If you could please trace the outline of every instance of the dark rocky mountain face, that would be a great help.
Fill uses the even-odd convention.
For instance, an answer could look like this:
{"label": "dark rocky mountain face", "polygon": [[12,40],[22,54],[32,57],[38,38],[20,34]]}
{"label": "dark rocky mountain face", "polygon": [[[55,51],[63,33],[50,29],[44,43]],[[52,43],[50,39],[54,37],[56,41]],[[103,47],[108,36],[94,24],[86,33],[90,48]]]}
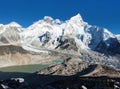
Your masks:
{"label": "dark rocky mountain face", "polygon": [[58,39],[59,43],[58,45],[55,49],[67,50],[71,50],[78,51],[78,49],[77,45],[75,41],[75,39],[67,37],[61,37]]}
{"label": "dark rocky mountain face", "polygon": [[108,38],[108,42],[110,39],[110,45],[107,50],[109,50],[107,51],[112,53],[113,51],[113,54],[120,54],[120,45],[119,41],[115,38],[110,38],[109,40]]}
{"label": "dark rocky mountain face", "polygon": [[106,41],[110,44],[106,44],[105,41],[101,41],[97,46],[95,50],[96,51],[100,52],[101,53],[105,53],[107,55],[113,55],[120,54],[120,44],[118,40],[116,39],[118,38],[110,38]]}

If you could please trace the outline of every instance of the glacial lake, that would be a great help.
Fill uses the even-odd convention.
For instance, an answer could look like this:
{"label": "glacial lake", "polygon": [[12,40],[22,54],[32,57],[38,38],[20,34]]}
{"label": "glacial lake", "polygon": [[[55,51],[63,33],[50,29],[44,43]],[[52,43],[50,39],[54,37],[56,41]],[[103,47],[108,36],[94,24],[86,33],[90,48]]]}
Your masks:
{"label": "glacial lake", "polygon": [[[33,65],[28,65],[14,66],[4,67],[0,68],[0,80],[4,79],[3,80],[5,79],[12,78],[24,77],[29,75],[30,74],[40,70],[44,68],[46,68],[50,65],[44,64],[31,64]],[[55,59],[57,60],[53,60],[53,63],[58,64],[63,62],[63,60],[59,59]]]}
{"label": "glacial lake", "polygon": [[[29,73],[33,73],[40,70],[49,66],[50,65],[44,64],[31,64],[33,65],[28,65],[14,66],[4,67],[0,68],[0,72],[18,72]],[[63,60],[61,59],[60,59],[53,60],[53,63],[57,63],[58,64],[63,62]]]}
{"label": "glacial lake", "polygon": [[49,65],[41,64],[34,64],[32,65],[26,65],[16,66],[4,67],[0,68],[0,71],[3,72],[22,72],[29,73],[33,73],[47,67]]}

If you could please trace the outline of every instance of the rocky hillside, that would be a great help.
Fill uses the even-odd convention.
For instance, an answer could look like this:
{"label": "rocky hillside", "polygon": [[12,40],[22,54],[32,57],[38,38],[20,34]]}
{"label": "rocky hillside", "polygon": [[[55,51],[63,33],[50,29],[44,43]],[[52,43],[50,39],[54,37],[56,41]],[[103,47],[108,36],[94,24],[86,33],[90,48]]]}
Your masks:
{"label": "rocky hillside", "polygon": [[0,67],[11,66],[17,65],[21,65],[36,64],[41,64],[39,63],[46,64],[50,64],[54,63],[51,61],[58,59],[64,59],[67,57],[64,57],[71,54],[67,54],[63,53],[62,56],[58,55],[55,54],[59,52],[54,51],[50,53],[48,54],[49,53],[44,53],[38,52],[28,51],[19,46],[8,45],[6,46],[0,46]]}
{"label": "rocky hillside", "polygon": [[98,89],[98,86],[101,89],[100,87],[102,87],[104,89],[114,89],[116,86],[119,89],[120,75],[120,70],[117,70],[111,67],[106,66],[98,64],[92,64],[84,62],[82,62],[76,59],[74,61],[70,59],[65,59],[67,60],[62,63],[57,65],[53,65],[47,68],[41,70],[37,72],[26,77],[25,78],[25,82],[26,80],[28,84],[33,85],[30,87],[34,87],[36,89],[39,87],[41,89],[67,89],[65,88],[72,89],[91,89]]}
{"label": "rocky hillside", "polygon": [[106,66],[99,64],[93,64],[86,62],[81,61],[77,59],[66,59],[63,63],[51,66],[45,69],[39,71],[37,74],[44,74],[59,75],[70,76],[74,75],[79,76],[108,76],[113,77],[115,76],[120,77],[120,70],[117,70],[111,67]]}

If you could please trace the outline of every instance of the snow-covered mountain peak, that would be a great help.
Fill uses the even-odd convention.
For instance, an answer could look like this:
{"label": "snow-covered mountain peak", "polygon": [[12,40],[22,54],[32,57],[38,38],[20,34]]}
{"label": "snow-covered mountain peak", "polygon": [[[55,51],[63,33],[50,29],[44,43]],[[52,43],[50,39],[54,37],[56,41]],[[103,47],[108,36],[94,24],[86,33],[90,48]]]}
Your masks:
{"label": "snow-covered mountain peak", "polygon": [[2,24],[0,24],[0,27],[5,26]]}
{"label": "snow-covered mountain peak", "polygon": [[2,24],[0,24],[0,34],[4,32],[5,30],[4,29],[4,25]]}
{"label": "snow-covered mountain peak", "polygon": [[55,23],[60,25],[61,23],[62,25],[62,21],[59,19],[55,19]]}
{"label": "snow-covered mountain peak", "polygon": [[5,26],[12,27],[18,27],[19,28],[20,27],[21,29],[22,26],[15,22],[12,22],[8,24]]}
{"label": "snow-covered mountain peak", "polygon": [[120,41],[120,34],[116,34],[118,35],[115,35],[118,40]]}
{"label": "snow-covered mountain peak", "polygon": [[45,22],[52,24],[54,22],[53,18],[49,16],[45,16],[44,19]]}
{"label": "snow-covered mountain peak", "polygon": [[83,20],[80,14],[77,14],[77,15],[70,18],[70,22],[71,21],[75,23],[82,23],[83,21]]}
{"label": "snow-covered mountain peak", "polygon": [[103,35],[104,39],[102,40],[108,40],[110,38],[115,38],[115,35],[113,34],[109,31],[107,31],[109,30],[104,28]]}
{"label": "snow-covered mountain peak", "polygon": [[118,34],[114,36],[119,37],[120,37],[120,34]]}
{"label": "snow-covered mountain peak", "polygon": [[[83,20],[80,14],[77,14],[77,15],[70,18],[70,20],[66,21],[66,23],[68,23],[69,25],[72,25],[75,28],[81,29],[81,30],[84,29],[85,26],[89,24],[83,21]],[[81,29],[81,28],[83,28]]]}
{"label": "snow-covered mountain peak", "polygon": [[61,23],[63,22],[58,19],[53,19],[53,18],[49,16],[45,16],[43,20],[44,21],[47,23],[52,24],[52,25],[55,24],[60,24],[58,25],[63,24]]}
{"label": "snow-covered mountain peak", "polygon": [[24,29],[22,26],[15,22],[11,22],[11,23],[4,25],[4,31],[9,31],[7,30],[11,31],[15,31],[22,32]]}
{"label": "snow-covered mountain peak", "polygon": [[49,16],[44,16],[44,21],[53,21],[53,18]]}

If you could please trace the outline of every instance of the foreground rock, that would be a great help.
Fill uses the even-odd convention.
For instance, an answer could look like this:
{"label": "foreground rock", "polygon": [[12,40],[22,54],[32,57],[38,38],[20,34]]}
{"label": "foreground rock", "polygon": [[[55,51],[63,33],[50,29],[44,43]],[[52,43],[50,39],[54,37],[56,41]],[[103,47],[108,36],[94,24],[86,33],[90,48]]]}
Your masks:
{"label": "foreground rock", "polygon": [[[104,77],[81,77],[77,78],[79,77],[73,78],[74,77],[70,77],[64,80],[58,80],[54,82],[50,81],[48,82],[50,83],[42,84],[39,83],[39,85],[31,84],[30,84],[22,78],[14,78],[1,81],[0,82],[0,89],[120,89],[120,78],[116,78]],[[40,81],[38,78],[38,82]],[[63,78],[62,76],[61,78]],[[36,81],[35,83],[37,83]],[[46,80],[47,82],[47,79]]]}
{"label": "foreground rock", "polygon": [[23,78],[13,78],[9,79],[0,81],[0,89],[29,89],[29,84],[26,82],[25,82]]}

